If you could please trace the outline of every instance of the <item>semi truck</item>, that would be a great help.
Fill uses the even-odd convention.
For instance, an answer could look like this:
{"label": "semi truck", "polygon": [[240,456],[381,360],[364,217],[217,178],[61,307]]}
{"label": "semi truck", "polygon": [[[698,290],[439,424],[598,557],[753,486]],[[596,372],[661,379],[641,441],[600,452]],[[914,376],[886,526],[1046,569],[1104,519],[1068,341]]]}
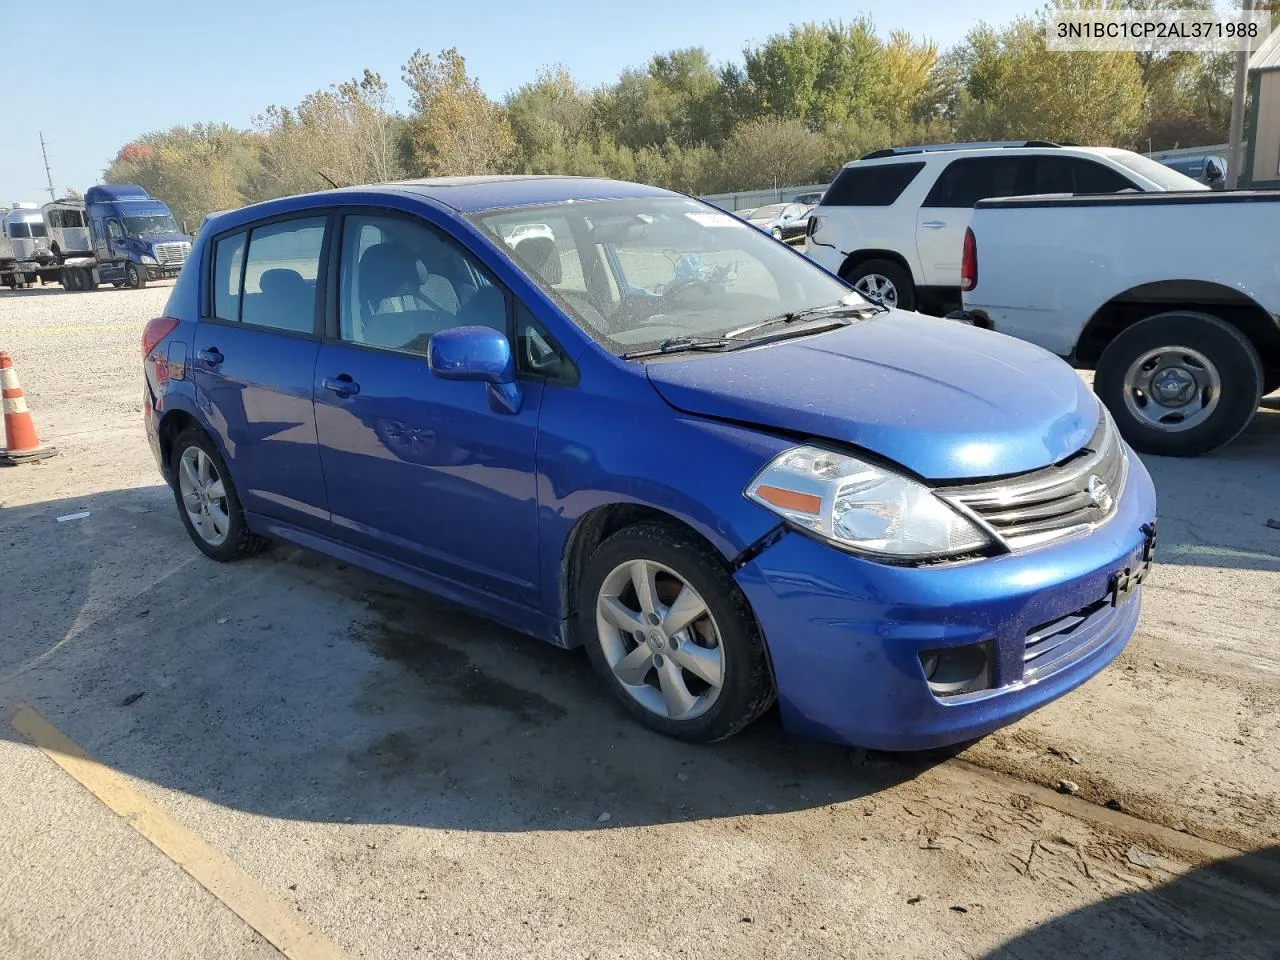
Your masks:
{"label": "semi truck", "polygon": [[[24,207],[20,214],[38,225],[27,228],[40,233],[43,241],[35,259],[20,259],[16,250],[6,273],[4,250],[0,248],[0,282],[15,287],[56,280],[68,291],[94,290],[103,282],[118,287],[142,288],[150,281],[178,276],[191,249],[191,237],[182,232],[168,207],[135,184],[106,184],[90,187],[82,199],[58,199],[37,210]],[[19,212],[11,211],[5,221]]]}

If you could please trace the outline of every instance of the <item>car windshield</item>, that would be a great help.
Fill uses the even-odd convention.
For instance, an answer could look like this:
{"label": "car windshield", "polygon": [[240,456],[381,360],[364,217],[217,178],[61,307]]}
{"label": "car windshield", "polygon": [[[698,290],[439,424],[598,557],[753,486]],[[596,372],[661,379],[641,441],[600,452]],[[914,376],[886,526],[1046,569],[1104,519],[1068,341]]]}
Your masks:
{"label": "car windshield", "polygon": [[[615,353],[630,352],[680,337],[717,337],[777,316],[833,304],[843,299],[862,307],[868,304],[840,281],[736,217],[690,199],[674,197],[564,203],[475,213],[469,218],[509,249],[514,260],[589,333]],[[538,224],[538,230],[519,230],[525,225]]]}
{"label": "car windshield", "polygon": [[1132,171],[1157,184],[1162,190],[1173,191],[1187,191],[1192,190],[1201,191],[1209,189],[1206,185],[1156,161],[1144,156],[1126,151],[1116,151],[1108,154],[1109,158]]}
{"label": "car windshield", "polygon": [[178,227],[174,217],[170,215],[154,215],[152,216],[139,216],[125,217],[124,222],[127,233],[132,236],[142,236],[165,233],[178,233]]}

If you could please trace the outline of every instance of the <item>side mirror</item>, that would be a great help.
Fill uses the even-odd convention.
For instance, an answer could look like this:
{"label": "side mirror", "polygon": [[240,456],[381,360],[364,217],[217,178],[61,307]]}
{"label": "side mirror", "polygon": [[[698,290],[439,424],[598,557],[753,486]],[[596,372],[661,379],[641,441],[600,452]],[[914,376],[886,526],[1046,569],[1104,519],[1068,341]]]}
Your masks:
{"label": "side mirror", "polygon": [[518,413],[522,404],[522,392],[516,381],[514,360],[509,341],[504,334],[489,327],[467,326],[443,330],[430,337],[427,354],[428,366],[433,375],[446,380],[481,381],[486,383],[491,406],[500,411],[513,414]]}

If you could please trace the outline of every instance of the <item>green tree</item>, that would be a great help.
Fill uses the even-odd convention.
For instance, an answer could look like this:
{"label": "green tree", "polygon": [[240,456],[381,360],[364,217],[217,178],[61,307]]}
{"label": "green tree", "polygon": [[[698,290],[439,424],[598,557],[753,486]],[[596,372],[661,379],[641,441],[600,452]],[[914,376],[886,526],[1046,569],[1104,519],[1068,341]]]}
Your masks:
{"label": "green tree", "polygon": [[517,143],[504,110],[485,96],[477,81],[467,75],[465,61],[456,48],[448,48],[435,57],[418,49],[410,58],[403,71],[403,77],[411,92],[413,113],[408,122],[408,150],[413,170],[424,175],[468,175],[506,172],[515,164]]}
{"label": "green tree", "polygon": [[853,116],[875,116],[884,102],[889,76],[883,45],[870,19],[863,17],[849,23],[806,24],[792,27],[788,33],[769,37],[762,46],[744,49],[744,65],[739,76],[728,79],[740,108],[755,114],[800,119],[815,129],[846,122]]}
{"label": "green tree", "polygon": [[1037,19],[1021,18],[999,32],[984,23],[970,32],[956,60],[967,67],[966,95],[956,102],[956,129],[960,139],[1015,139],[1040,138],[1105,145],[1134,145],[1143,123],[1146,90],[1133,52],[1051,52],[1046,49],[1044,15]]}
{"label": "green tree", "polygon": [[125,146],[104,172],[105,182],[136,182],[153,196],[165,201],[178,220],[194,230],[208,213],[241,206],[249,199],[244,190],[260,173],[260,140],[253,135],[222,124],[197,123],[189,127],[179,126],[167,131],[148,134],[137,142]]}
{"label": "green tree", "polygon": [[401,171],[394,138],[397,120],[391,109],[388,85],[379,75],[366,69],[361,77],[310,94],[294,108],[271,106],[254,121],[263,138],[263,174],[252,193],[262,196],[279,196],[323,188],[330,179],[341,186],[395,180]]}
{"label": "green tree", "polygon": [[622,144],[635,148],[658,145],[672,141],[684,147],[707,142],[719,143],[723,138],[728,120],[721,88],[721,77],[702,48],[688,48],[654,56],[645,69],[625,69],[615,84],[600,92],[595,101],[594,120],[599,130]]}
{"label": "green tree", "polygon": [[580,87],[566,68],[560,64],[540,71],[533,82],[526,84],[507,96],[505,103],[506,115],[521,154],[528,163],[533,157],[553,150],[557,146],[581,140],[588,136],[594,101],[592,95]]}
{"label": "green tree", "polygon": [[740,125],[726,144],[725,166],[732,189],[741,190],[763,189],[812,183],[822,170],[828,154],[828,147],[822,136],[813,132],[800,120],[765,117]]}

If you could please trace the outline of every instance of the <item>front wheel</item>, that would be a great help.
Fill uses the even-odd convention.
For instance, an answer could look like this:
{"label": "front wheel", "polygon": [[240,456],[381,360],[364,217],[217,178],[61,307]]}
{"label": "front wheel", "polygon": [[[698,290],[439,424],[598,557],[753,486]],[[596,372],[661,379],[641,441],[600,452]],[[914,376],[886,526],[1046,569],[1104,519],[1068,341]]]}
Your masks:
{"label": "front wheel", "polygon": [[239,559],[260,551],[268,541],[249,531],[234,484],[222,458],[207,434],[195,427],[180,434],[173,446],[171,465],[175,497],[183,524],[196,546],[212,559],[224,562]]}
{"label": "front wheel", "polygon": [[131,262],[126,265],[126,285],[133,289],[140,289],[145,287],[147,282],[145,272],[133,263]]}
{"label": "front wheel", "polygon": [[908,271],[898,264],[887,260],[869,260],[857,265],[843,274],[845,280],[864,296],[876,303],[905,310],[914,310],[916,303],[914,283]]}
{"label": "front wheel", "polygon": [[646,727],[670,736],[694,742],[711,742],[731,736],[752,722],[774,701],[774,691],[760,630],[746,600],[714,550],[679,528],[659,523],[642,523],[617,532],[600,545],[588,562],[581,581],[578,625],[597,673],[624,709]]}
{"label": "front wheel", "polygon": [[1113,415],[1122,435],[1138,451],[1159,455],[1192,456],[1206,453],[1233,440],[1250,422],[1262,398],[1264,382],[1261,362],[1256,348],[1238,329],[1211,314],[1179,311],[1152,316],[1122,331],[1105,349],[1097,365],[1094,388]]}

